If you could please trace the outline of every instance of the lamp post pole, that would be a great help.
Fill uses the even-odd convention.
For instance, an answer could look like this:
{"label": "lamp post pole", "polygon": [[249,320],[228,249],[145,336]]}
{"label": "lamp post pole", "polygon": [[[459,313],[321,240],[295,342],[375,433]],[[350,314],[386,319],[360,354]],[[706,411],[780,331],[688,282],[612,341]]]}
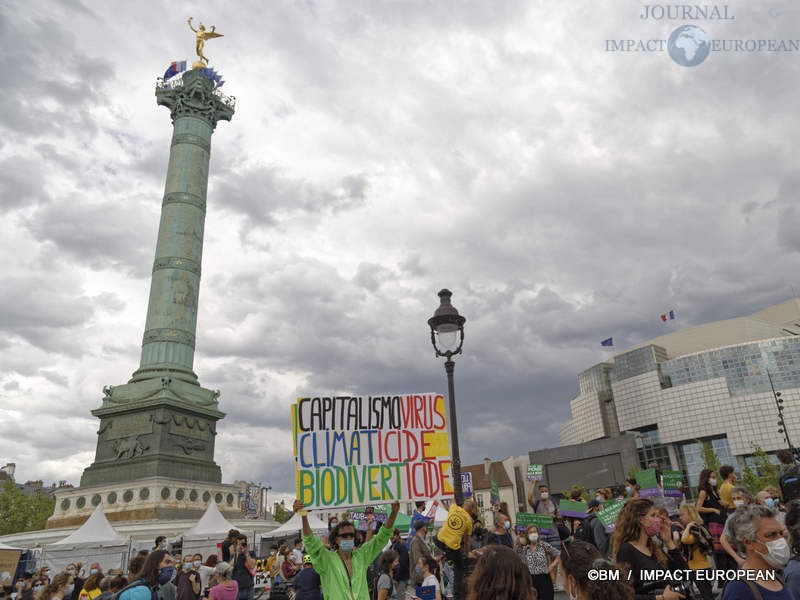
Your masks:
{"label": "lamp post pole", "polygon": [[452,462],[452,473],[454,492],[454,499],[457,505],[462,506],[464,501],[463,494],[463,487],[461,484],[461,467],[456,408],[454,385],[454,371],[455,363],[450,359],[444,362],[448,383],[449,409],[451,422]]}
{"label": "lamp post pole", "polygon": [[[463,488],[461,480],[461,468],[454,383],[454,372],[455,364],[451,357],[461,353],[464,336],[464,324],[466,320],[452,305],[450,301],[452,294],[448,289],[442,289],[438,294],[440,301],[440,305],[428,322],[431,332],[431,341],[438,357],[442,356],[446,359],[444,364],[448,383],[448,399],[452,463],[451,468],[455,503],[459,506],[464,505]],[[464,559],[454,565],[454,600],[464,600]]]}

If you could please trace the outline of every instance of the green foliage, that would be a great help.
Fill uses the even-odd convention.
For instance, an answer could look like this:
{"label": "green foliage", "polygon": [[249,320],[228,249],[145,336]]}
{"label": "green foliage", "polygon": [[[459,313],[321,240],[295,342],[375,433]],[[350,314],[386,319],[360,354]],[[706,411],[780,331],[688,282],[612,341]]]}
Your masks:
{"label": "green foliage", "polygon": [[38,491],[28,496],[10,480],[5,480],[0,491],[0,536],[25,531],[32,531],[44,529],[48,518],[53,514],[55,499],[49,494],[43,491]]}
{"label": "green foliage", "polygon": [[571,499],[572,493],[576,491],[580,492],[581,497],[585,502],[589,495],[587,489],[581,484],[576,484],[571,487],[570,490],[562,490],[561,493],[564,499]]}
{"label": "green foliage", "polygon": [[778,487],[778,479],[779,471],[778,467],[771,462],[768,456],[761,447],[755,444],[750,444],[753,449],[754,468],[746,465],[742,472],[742,479],[741,484],[753,494],[755,494],[767,487]]}
{"label": "green foliage", "polygon": [[716,454],[711,443],[707,441],[696,440],[701,446],[704,465],[704,469],[709,469],[718,474],[721,463],[720,459]]}
{"label": "green foliage", "polygon": [[292,515],[291,511],[287,510],[283,502],[279,503],[281,504],[276,504],[273,517],[278,522],[282,524],[289,520]]}

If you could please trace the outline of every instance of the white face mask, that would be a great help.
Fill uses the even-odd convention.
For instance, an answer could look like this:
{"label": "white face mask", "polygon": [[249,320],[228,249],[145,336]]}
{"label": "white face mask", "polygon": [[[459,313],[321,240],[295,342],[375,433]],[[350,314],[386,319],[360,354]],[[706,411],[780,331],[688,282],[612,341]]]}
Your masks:
{"label": "white face mask", "polygon": [[202,564],[200,560],[196,560],[192,562],[194,567],[198,567]]}
{"label": "white face mask", "polygon": [[712,487],[717,485],[717,479],[715,478],[710,478],[709,477],[708,482]]}
{"label": "white face mask", "polygon": [[736,499],[738,500],[733,500],[733,503],[736,508],[737,506],[737,508],[745,505],[745,501],[740,499]]}
{"label": "white face mask", "polygon": [[541,494],[540,495],[542,500],[547,500],[549,497],[549,493],[547,492],[541,492]]}
{"label": "white face mask", "polygon": [[765,554],[758,552],[764,559],[769,564],[776,569],[781,569],[785,567],[791,557],[791,550],[785,538],[781,538],[768,542],[763,542],[767,549],[767,554]]}
{"label": "white face mask", "polygon": [[537,533],[532,533],[528,535],[528,538],[530,542],[535,543],[537,542],[539,538],[539,534]]}

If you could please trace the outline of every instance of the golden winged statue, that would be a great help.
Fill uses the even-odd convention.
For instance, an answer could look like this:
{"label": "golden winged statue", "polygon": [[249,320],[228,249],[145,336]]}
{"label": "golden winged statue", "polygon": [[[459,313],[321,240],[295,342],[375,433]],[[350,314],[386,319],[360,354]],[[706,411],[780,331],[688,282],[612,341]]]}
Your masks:
{"label": "golden winged statue", "polygon": [[204,55],[203,52],[205,40],[222,37],[222,34],[216,33],[215,26],[211,26],[210,30],[207,31],[204,25],[201,22],[198,29],[195,29],[192,24],[193,19],[191,16],[188,20],[189,27],[196,35],[196,53],[200,60],[193,63],[193,68],[201,68],[207,65],[209,61]]}

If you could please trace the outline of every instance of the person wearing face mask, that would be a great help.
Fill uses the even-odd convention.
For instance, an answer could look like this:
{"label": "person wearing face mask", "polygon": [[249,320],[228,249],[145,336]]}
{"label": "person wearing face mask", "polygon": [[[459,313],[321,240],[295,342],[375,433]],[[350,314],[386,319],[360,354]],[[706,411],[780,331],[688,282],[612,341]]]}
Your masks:
{"label": "person wearing face mask", "polygon": [[209,555],[204,564],[202,561],[202,554],[196,553],[193,557],[193,563],[194,569],[199,573],[201,589],[200,595],[202,596],[207,588],[209,588],[209,583],[214,574],[215,567],[218,561],[217,556],[215,555]]}
{"label": "person wearing face mask", "polygon": [[170,581],[175,574],[175,569],[172,556],[164,550],[157,550],[149,553],[145,559],[141,568],[137,574],[131,576],[136,578],[119,592],[118,600],[153,600],[154,596],[161,597],[161,592],[165,586],[171,585]]}
{"label": "person wearing face mask", "polygon": [[[695,505],[700,515],[703,519],[703,525],[711,534],[713,539],[715,560],[718,556],[727,555],[720,541],[727,515],[720,498],[717,486],[718,481],[716,473],[709,469],[704,469],[700,472],[698,484],[698,497]],[[723,556],[720,558],[723,562],[727,559]]]}
{"label": "person wearing face mask", "polygon": [[519,536],[519,544],[517,551],[530,573],[533,585],[536,590],[538,600],[554,600],[554,589],[553,582],[558,562],[560,551],[540,538],[540,533],[537,525],[530,525],[524,534]]}
{"label": "person wearing face mask", "polygon": [[193,555],[188,554],[183,557],[183,567],[179,575],[177,576],[175,584],[177,589],[176,594],[177,600],[198,600],[201,589],[201,584],[199,574],[195,569]]}
{"label": "person wearing face mask", "polygon": [[71,595],[74,589],[74,580],[72,576],[66,572],[62,572],[55,575],[50,583],[43,586],[35,597],[35,600],[62,600]]}
{"label": "person wearing face mask", "polygon": [[105,575],[99,570],[99,566],[95,562],[90,569],[90,575],[85,581],[82,588],[79,592],[78,600],[95,600],[101,593],[100,586],[100,582]]}
{"label": "person wearing face mask", "polygon": [[[653,591],[651,582],[646,582],[641,574],[645,571],[666,570],[685,570],[687,566],[681,555],[680,551],[671,536],[670,524],[659,517],[656,508],[651,500],[644,498],[639,498],[628,501],[619,513],[612,539],[612,556],[620,563],[626,565],[630,570],[630,579],[633,584],[637,600],[677,600],[685,597],[662,583],[663,591]],[[656,536],[660,539],[660,544],[654,540]],[[666,554],[661,548],[667,549]]]}
{"label": "person wearing face mask", "polygon": [[325,548],[320,539],[313,534],[303,502],[296,498],[293,505],[293,511],[300,514],[302,518],[303,543],[315,569],[320,576],[325,597],[330,599],[369,600],[369,592],[367,580],[367,569],[391,538],[396,517],[399,510],[399,501],[394,501],[391,505],[391,511],[387,519],[370,540],[355,548],[355,529],[352,523],[341,520],[330,535],[331,549]]}
{"label": "person wearing face mask", "polygon": [[431,555],[430,549],[426,542],[427,530],[427,525],[426,521],[419,519],[414,524],[414,535],[410,541],[409,550],[410,583],[414,586],[421,584],[423,577],[422,571],[418,568],[418,562],[421,557]]}
{"label": "person wearing face mask", "polygon": [[[594,546],[584,541],[576,540],[569,542],[565,542],[559,560],[560,568],[563,579],[563,586],[569,600],[634,600],[634,589],[627,580],[627,575],[619,566],[603,558]],[[589,577],[589,571],[606,571],[610,573],[601,581],[596,577]]]}
{"label": "person wearing face mask", "polygon": [[777,575],[778,571],[785,568],[791,557],[792,550],[784,536],[785,528],[777,521],[775,511],[764,506],[753,504],[736,510],[731,518],[730,527],[732,541],[744,551],[746,557],[742,565],[742,569],[755,573],[756,579],[735,580],[727,582],[723,591],[722,600],[756,600],[760,598],[771,600],[793,600],[793,596]]}
{"label": "person wearing face mask", "polygon": [[33,600],[33,574],[29,572],[25,572],[22,578],[21,578],[15,583],[14,589],[17,594],[15,600]]}
{"label": "person wearing face mask", "polygon": [[513,549],[514,545],[514,540],[511,531],[511,522],[506,515],[505,515],[497,511],[494,516],[494,530],[487,535],[487,545],[504,545]]}

